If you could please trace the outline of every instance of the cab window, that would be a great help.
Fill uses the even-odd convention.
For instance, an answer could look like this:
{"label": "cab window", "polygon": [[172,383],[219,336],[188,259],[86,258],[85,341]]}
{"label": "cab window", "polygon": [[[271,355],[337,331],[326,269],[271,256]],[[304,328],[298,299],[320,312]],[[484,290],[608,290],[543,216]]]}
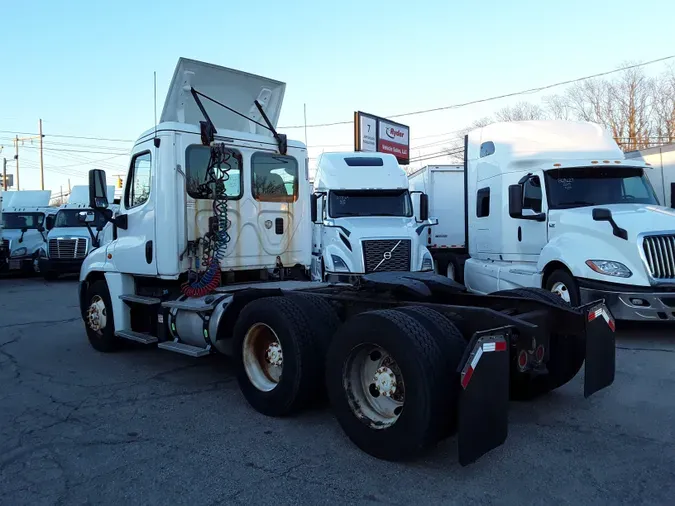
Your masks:
{"label": "cab window", "polygon": [[529,178],[523,185],[523,209],[530,209],[537,213],[540,213],[542,209],[542,192],[540,179],[537,175]]}
{"label": "cab window", "polygon": [[[187,191],[189,196],[195,199],[213,199],[215,188],[215,183],[207,183],[207,171],[210,159],[210,147],[201,145],[189,145],[186,150],[186,165]],[[242,195],[242,183],[241,178],[242,156],[238,151],[230,149],[225,149],[226,155],[225,161],[228,166],[222,165],[221,170],[227,170],[227,178],[225,182],[225,188],[228,199],[239,199]]]}
{"label": "cab window", "polygon": [[151,152],[145,152],[135,155],[132,161],[125,194],[125,207],[128,209],[142,205],[149,199],[151,187]]}
{"label": "cab window", "polygon": [[298,195],[298,165],[295,158],[271,153],[258,152],[253,155],[251,161],[252,185],[252,194],[255,199],[262,202],[294,202]]}

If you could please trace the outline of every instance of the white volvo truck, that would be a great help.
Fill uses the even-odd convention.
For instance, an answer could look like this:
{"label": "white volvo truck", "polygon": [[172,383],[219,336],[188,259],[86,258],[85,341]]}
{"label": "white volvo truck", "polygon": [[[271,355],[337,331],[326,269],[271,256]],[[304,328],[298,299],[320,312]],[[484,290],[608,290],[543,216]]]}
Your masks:
{"label": "white volvo truck", "polygon": [[[552,291],[574,306],[599,298],[604,299],[617,319],[648,321],[675,321],[675,211],[661,206],[646,175],[652,168],[639,159],[627,159],[608,132],[596,124],[562,121],[531,121],[493,124],[470,132],[466,139],[465,169],[461,172],[431,167],[411,176],[411,188],[429,191],[430,214],[439,219],[439,227],[426,239],[436,245],[435,232],[443,230],[445,223],[463,223],[465,227],[460,244],[456,228],[453,241],[460,245],[446,250],[455,255],[457,264],[464,261],[463,282],[470,291],[484,294],[522,287],[536,287]],[[453,180],[445,184],[454,188],[452,193],[438,192],[444,178]],[[458,193],[460,177],[465,195]]]}
{"label": "white volvo truck", "polygon": [[[101,215],[94,215],[94,220],[88,228],[85,223],[80,221],[80,217],[83,212],[92,211],[89,207],[89,190],[87,185],[72,187],[67,203],[61,205],[55,215],[46,217],[46,228],[48,232],[46,246],[40,249],[39,271],[46,280],[54,280],[62,274],[68,274],[79,273],[83,260],[92,249],[112,240],[112,224],[107,222]],[[107,197],[111,203],[114,197],[114,186],[110,185],[107,190]],[[110,205],[114,217],[117,206]]]}
{"label": "white volvo truck", "polygon": [[130,341],[198,358],[216,352],[231,355],[242,394],[255,410],[269,416],[285,416],[327,397],[343,430],[359,448],[382,459],[409,458],[446,437],[458,432],[460,463],[467,464],[506,441],[509,396],[537,396],[567,383],[586,364],[584,392],[587,396],[613,383],[615,354],[613,319],[601,300],[578,309],[563,305],[558,297],[542,290],[488,297],[471,294],[445,277],[433,273],[381,272],[362,275],[356,285],[309,281],[312,252],[307,148],[275,132],[286,84],[277,81],[192,60],[180,59],[158,125],[139,136],[133,147],[119,215],[111,216],[104,170],[90,171],[90,206],[113,225],[113,240],[88,254],[81,268],[79,290],[81,312],[91,346],[104,353],[119,350]]}
{"label": "white volvo truck", "polygon": [[312,245],[312,269],[313,279],[335,281],[355,281],[357,277],[366,273],[388,271],[433,271],[433,258],[424,243],[423,231],[434,224],[424,217],[415,216],[406,173],[399,165],[395,156],[390,154],[353,152],[355,153],[324,153],[319,156],[313,187],[313,208],[318,205],[316,215],[311,216],[314,222]]}
{"label": "white volvo truck", "polygon": [[5,264],[0,265],[0,270],[10,271],[39,272],[39,260],[40,250],[46,245],[46,218],[56,212],[55,208],[49,206],[51,191],[30,191],[5,192],[6,201],[2,213],[2,237],[3,249],[7,252]]}

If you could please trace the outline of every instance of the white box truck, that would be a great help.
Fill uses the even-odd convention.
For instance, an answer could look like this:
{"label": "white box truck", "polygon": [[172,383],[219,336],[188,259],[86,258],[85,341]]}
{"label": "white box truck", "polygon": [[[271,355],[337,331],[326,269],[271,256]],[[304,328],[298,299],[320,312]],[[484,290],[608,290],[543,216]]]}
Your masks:
{"label": "white box truck", "polygon": [[436,226],[428,227],[423,231],[422,238],[434,258],[434,271],[459,282],[463,281],[463,265],[467,255],[460,254],[466,250],[465,237],[465,220],[456,214],[458,210],[463,210],[465,198],[464,177],[464,165],[432,165],[423,167],[408,176],[411,191],[423,192],[428,195],[429,216],[437,221]]}
{"label": "white box truck", "polygon": [[314,222],[312,246],[312,267],[313,279],[321,280],[354,282],[361,275],[373,272],[392,271],[433,271],[432,257],[424,242],[424,230],[433,226],[429,219],[422,221],[415,215],[406,172],[402,169],[393,154],[353,152],[348,153],[324,153],[319,156],[314,183],[313,206],[318,206]]}
{"label": "white box truck", "polygon": [[197,358],[215,352],[231,355],[242,394],[254,409],[269,416],[286,416],[327,397],[343,430],[358,447],[376,457],[393,460],[410,458],[444,438],[458,433],[460,463],[467,464],[506,441],[509,397],[534,397],[571,381],[585,361],[584,395],[588,396],[614,382],[615,345],[612,316],[601,300],[577,309],[561,304],[558,297],[540,289],[489,297],[471,294],[445,277],[429,272],[378,272],[362,275],[356,284],[316,282],[309,279],[312,256],[312,199],[309,189],[307,148],[276,132],[285,83],[193,60],[179,59],[159,124],[142,134],[133,145],[119,216],[111,216],[104,170],[90,171],[90,207],[114,225],[115,239],[88,254],[80,271],[79,300],[89,342],[99,352],[119,351],[128,340]]}
{"label": "white box truck", "polygon": [[[92,210],[89,206],[89,189],[87,185],[72,187],[67,203],[61,205],[56,213],[46,218],[47,241],[44,247],[40,249],[39,268],[41,274],[47,280],[54,280],[63,274],[79,273],[83,260],[92,249],[112,240],[112,224],[107,222],[101,215],[96,215],[90,227],[81,221],[81,214]],[[114,186],[110,185],[107,189],[107,195],[110,202],[114,199]],[[112,205],[113,217],[118,206]]]}
{"label": "white box truck", "polygon": [[626,158],[632,160],[639,160],[646,163],[650,168],[645,172],[651,183],[656,193],[660,203],[664,206],[675,208],[675,143],[664,145],[626,153]]}
{"label": "white box truck", "polygon": [[6,252],[6,261],[0,264],[0,271],[22,271],[28,273],[39,273],[39,256],[46,243],[46,218],[56,212],[55,208],[49,206],[51,191],[33,191],[4,192],[2,216],[2,234],[0,239]]}
{"label": "white box truck", "polygon": [[[458,261],[466,259],[463,271],[463,282],[471,292],[486,294],[524,287],[544,288],[559,295],[574,306],[600,298],[604,299],[617,319],[647,321],[675,321],[675,211],[661,206],[646,174],[653,168],[636,158],[626,158],[609,133],[596,124],[564,121],[530,121],[493,124],[470,132],[466,137],[464,176],[464,200],[456,193],[440,194],[435,189],[451,185],[455,190],[460,172],[431,167],[411,176],[411,186],[430,192],[430,215],[438,218],[440,231],[444,222],[465,224],[464,246],[456,249]],[[438,181],[444,178],[452,180],[444,185]]]}

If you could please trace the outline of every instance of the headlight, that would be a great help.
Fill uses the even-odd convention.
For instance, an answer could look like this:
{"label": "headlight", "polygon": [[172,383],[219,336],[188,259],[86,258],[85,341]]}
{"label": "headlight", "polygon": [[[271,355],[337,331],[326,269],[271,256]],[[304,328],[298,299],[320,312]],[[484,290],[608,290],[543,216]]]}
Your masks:
{"label": "headlight", "polygon": [[331,255],[332,260],[334,268],[334,272],[350,272],[350,271],[343,259],[338,256],[334,255]]}
{"label": "headlight", "polygon": [[27,248],[25,247],[21,247],[16,249],[11,253],[12,258],[13,257],[15,257],[25,255],[27,252]]}
{"label": "headlight", "polygon": [[585,264],[594,271],[600,274],[611,276],[626,278],[632,276],[632,272],[623,264],[615,261],[601,260],[587,260]]}
{"label": "headlight", "polygon": [[426,252],[423,258],[421,267],[421,271],[431,271],[434,269],[432,257],[427,253]]}

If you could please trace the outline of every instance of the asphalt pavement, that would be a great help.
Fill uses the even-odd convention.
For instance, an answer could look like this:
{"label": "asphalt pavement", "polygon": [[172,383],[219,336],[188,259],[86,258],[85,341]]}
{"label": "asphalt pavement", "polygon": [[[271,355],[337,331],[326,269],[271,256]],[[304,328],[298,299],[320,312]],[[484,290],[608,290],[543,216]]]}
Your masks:
{"label": "asphalt pavement", "polygon": [[100,354],[89,346],[77,307],[76,282],[71,279],[48,283],[38,279],[0,278],[0,505],[145,504],[149,505],[272,504],[548,504],[673,504],[675,490],[675,333],[667,327],[635,327],[619,332],[616,383],[587,400],[583,398],[583,371],[568,385],[533,403],[511,403],[509,436],[505,444],[465,469],[458,465],[456,439],[451,438],[414,463],[400,464],[376,460],[356,449],[343,434],[327,407],[286,419],[270,419],[252,410],[242,398],[227,360],[219,357],[195,359],[166,351],[137,347],[114,354]]}

